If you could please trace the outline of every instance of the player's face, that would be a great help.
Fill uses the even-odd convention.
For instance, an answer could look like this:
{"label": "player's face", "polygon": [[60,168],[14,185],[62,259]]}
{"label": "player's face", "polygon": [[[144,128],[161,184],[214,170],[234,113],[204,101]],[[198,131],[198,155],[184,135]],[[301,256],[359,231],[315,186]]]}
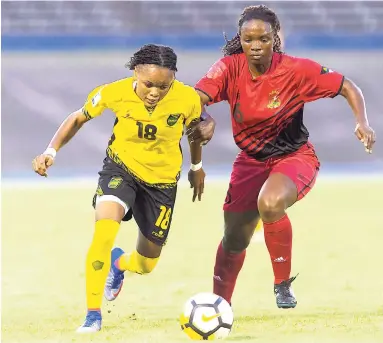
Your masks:
{"label": "player's face", "polygon": [[249,63],[255,65],[262,65],[270,63],[273,51],[273,33],[272,28],[270,24],[261,20],[251,20],[243,23],[240,34],[241,44],[244,52],[246,56]]}
{"label": "player's face", "polygon": [[137,81],[136,93],[139,97],[144,103],[146,107],[152,107],[156,106],[159,101],[166,95],[170,88],[173,82],[175,77],[174,72],[166,68],[153,65],[142,65],[144,66],[139,66],[135,69]]}

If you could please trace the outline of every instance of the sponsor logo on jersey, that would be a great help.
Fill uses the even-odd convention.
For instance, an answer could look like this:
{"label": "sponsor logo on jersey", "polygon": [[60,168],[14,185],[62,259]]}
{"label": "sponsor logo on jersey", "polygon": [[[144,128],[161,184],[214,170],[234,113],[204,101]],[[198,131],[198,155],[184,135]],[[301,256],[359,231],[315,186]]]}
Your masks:
{"label": "sponsor logo on jersey", "polygon": [[98,104],[101,99],[101,96],[100,91],[92,98],[91,103],[92,101],[92,106],[94,107]]}

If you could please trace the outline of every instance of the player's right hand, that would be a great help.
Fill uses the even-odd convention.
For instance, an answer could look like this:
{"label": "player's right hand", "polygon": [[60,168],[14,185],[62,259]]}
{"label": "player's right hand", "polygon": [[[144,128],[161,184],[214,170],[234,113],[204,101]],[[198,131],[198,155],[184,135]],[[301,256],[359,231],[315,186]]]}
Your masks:
{"label": "player's right hand", "polygon": [[54,159],[52,155],[46,154],[41,154],[34,158],[32,162],[32,167],[35,172],[40,175],[43,176],[48,177],[47,170],[54,163]]}
{"label": "player's right hand", "polygon": [[200,170],[194,171],[190,169],[188,175],[188,179],[190,183],[190,188],[193,188],[193,194],[192,201],[194,202],[198,196],[198,200],[201,201],[201,198],[204,191],[204,182],[206,174],[205,173],[203,169],[201,168]]}
{"label": "player's right hand", "polygon": [[365,150],[366,152],[371,154],[373,146],[376,140],[376,135],[374,131],[369,125],[365,124],[361,124],[357,123],[356,127],[354,132],[358,139],[364,144]]}
{"label": "player's right hand", "polygon": [[201,122],[194,126],[189,128],[186,132],[186,133],[190,140],[190,142],[194,142],[199,143],[202,147],[202,145],[206,145],[212,138],[213,137],[216,124],[214,120],[210,115],[209,117],[201,121]]}

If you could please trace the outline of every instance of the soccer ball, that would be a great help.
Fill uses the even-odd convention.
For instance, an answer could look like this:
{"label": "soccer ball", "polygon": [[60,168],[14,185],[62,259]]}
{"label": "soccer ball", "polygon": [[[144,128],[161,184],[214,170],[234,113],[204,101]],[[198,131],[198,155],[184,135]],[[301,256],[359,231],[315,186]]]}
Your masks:
{"label": "soccer ball", "polygon": [[233,322],[233,312],[231,307],[227,301],[218,295],[211,293],[199,293],[188,299],[184,306],[183,312],[180,317],[181,329],[193,340],[205,340],[222,339],[228,336],[231,330]]}

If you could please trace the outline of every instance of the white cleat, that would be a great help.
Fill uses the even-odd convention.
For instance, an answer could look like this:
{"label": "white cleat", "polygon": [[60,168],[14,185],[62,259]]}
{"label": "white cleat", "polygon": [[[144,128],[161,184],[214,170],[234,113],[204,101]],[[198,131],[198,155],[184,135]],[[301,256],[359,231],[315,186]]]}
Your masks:
{"label": "white cleat", "polygon": [[95,311],[89,311],[84,322],[82,326],[81,326],[75,331],[78,333],[92,333],[97,332],[101,330],[102,321],[100,313]]}
{"label": "white cleat", "polygon": [[107,277],[106,284],[104,290],[104,294],[105,298],[109,301],[112,301],[116,299],[120,292],[122,288],[124,279],[124,274],[122,273],[116,273],[112,267]]}

